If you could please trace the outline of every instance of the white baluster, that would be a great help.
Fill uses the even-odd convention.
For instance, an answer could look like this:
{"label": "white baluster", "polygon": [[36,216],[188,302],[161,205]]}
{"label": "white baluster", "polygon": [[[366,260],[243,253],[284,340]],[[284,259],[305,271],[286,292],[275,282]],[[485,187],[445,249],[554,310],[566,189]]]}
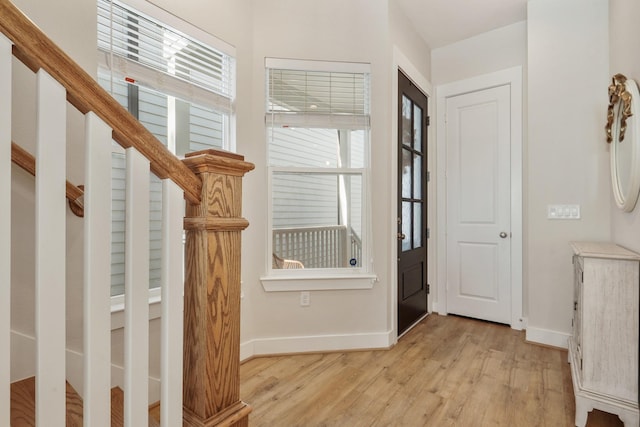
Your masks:
{"label": "white baluster", "polygon": [[0,33],[0,425],[10,425],[10,335],[11,299],[10,295],[11,283],[11,145],[12,74],[11,70],[12,58],[12,43]]}
{"label": "white baluster", "polygon": [[163,237],[162,250],[162,281],[161,360],[161,427],[169,427],[182,425],[182,412],[183,320],[183,296],[184,286],[183,263],[183,225],[184,211],[183,190],[169,179],[164,179],[163,184],[163,216],[162,233]]}
{"label": "white baluster", "polygon": [[85,166],[86,170],[84,204],[84,231],[85,235],[84,256],[84,367],[83,425],[87,427],[110,426],[111,344],[110,284],[111,203],[111,129],[91,111],[86,116]]}
{"label": "white baluster", "polygon": [[149,215],[150,165],[148,160],[133,148],[127,149],[126,194],[125,295],[125,384],[124,421],[125,427],[138,427],[148,425],[148,358],[149,350],[148,339],[149,309],[148,305],[149,267]]}
{"label": "white baluster", "polygon": [[36,326],[37,349],[36,368],[36,422],[38,426],[64,427],[66,422],[66,377],[65,358],[66,336],[65,332],[66,242],[66,94],[65,89],[44,71],[40,70],[37,74],[37,134],[36,161],[37,168],[36,179],[36,246],[35,250]]}

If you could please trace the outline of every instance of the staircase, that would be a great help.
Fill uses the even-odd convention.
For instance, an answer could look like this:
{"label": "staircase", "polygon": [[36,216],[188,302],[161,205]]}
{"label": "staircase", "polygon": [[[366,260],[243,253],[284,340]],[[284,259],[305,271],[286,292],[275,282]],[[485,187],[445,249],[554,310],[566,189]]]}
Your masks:
{"label": "staircase", "polygon": [[[255,167],[240,155],[211,150],[191,154],[184,160],[178,159],[8,0],[0,0],[0,237],[0,426],[33,426],[44,427],[121,425],[125,427],[158,426],[247,426],[251,407],[239,399],[240,311],[240,234],[249,224],[241,215],[241,177]],[[12,151],[26,161],[22,166],[35,176],[34,229],[33,271],[34,281],[29,310],[35,312],[33,366],[32,378],[12,382],[12,369],[12,358],[23,358],[20,345],[12,348],[12,336],[23,333],[12,328],[11,312],[25,310],[24,305],[12,307],[12,293],[19,284],[12,283],[12,258],[25,257],[13,251],[11,235],[20,218],[12,217],[12,194],[23,189],[13,182]],[[110,271],[111,177],[111,145],[114,140],[126,150],[127,172],[127,241],[125,250],[124,373],[121,384],[112,384]],[[149,405],[149,192],[150,172],[162,180],[162,264],[160,348],[160,404]],[[15,71],[32,74],[26,81],[36,83],[35,140],[28,143],[36,147],[31,154],[12,144],[12,83]],[[84,118],[84,185],[70,188],[66,182],[67,128],[74,123],[66,117],[70,105]],[[82,215],[82,279],[77,292],[83,296],[81,309],[67,303],[67,265],[78,261],[67,254],[67,222],[72,214]],[[81,351],[67,348],[65,332],[68,320],[81,323]],[[77,365],[79,374],[72,381],[67,368]],[[183,267],[183,231],[186,235]],[[72,207],[66,206],[65,197],[69,197]],[[81,390],[82,398],[69,383]],[[19,60],[25,67],[13,66]]]}
{"label": "staircase", "polygon": [[[11,427],[36,427],[35,415],[36,407],[35,401],[36,385],[35,377],[31,377],[11,384]],[[71,385],[67,381],[66,386],[66,427],[83,427],[83,404],[82,399]],[[124,394],[121,388],[115,387],[111,389],[111,427],[122,427],[124,424],[124,413],[123,409],[124,399]],[[160,427],[160,423],[159,404],[152,404],[149,409],[149,427]]]}

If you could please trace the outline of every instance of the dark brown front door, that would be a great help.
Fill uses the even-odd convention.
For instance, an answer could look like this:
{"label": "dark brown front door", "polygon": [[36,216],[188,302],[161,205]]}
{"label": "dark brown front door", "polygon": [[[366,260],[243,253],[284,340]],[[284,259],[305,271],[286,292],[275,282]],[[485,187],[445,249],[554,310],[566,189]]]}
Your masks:
{"label": "dark brown front door", "polygon": [[398,336],[427,313],[427,183],[426,176],[427,154],[427,97],[399,70],[398,83],[399,87],[398,132],[398,198],[397,202],[398,240]]}

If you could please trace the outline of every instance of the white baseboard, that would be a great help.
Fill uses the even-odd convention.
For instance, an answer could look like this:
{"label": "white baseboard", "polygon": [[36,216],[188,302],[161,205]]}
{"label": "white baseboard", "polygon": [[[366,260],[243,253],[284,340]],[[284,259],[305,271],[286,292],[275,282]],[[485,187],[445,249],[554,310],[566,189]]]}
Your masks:
{"label": "white baseboard", "polygon": [[526,330],[526,340],[530,342],[566,349],[568,348],[568,339],[570,335],[567,333],[528,326]]}
{"label": "white baseboard", "polygon": [[370,349],[386,349],[393,345],[392,331],[378,333],[351,334],[339,335],[303,336],[256,339],[241,343],[240,354],[241,361],[254,356],[299,353],[336,351]]}
{"label": "white baseboard", "polygon": [[[152,404],[160,400],[161,391],[160,389],[161,383],[160,379],[155,377],[149,376],[148,381],[149,400],[149,404]],[[117,386],[124,390],[124,367],[112,364],[111,369],[111,386],[112,388]]]}
{"label": "white baseboard", "polygon": [[10,335],[11,343],[11,352],[10,381],[13,383],[34,376],[36,367],[35,348],[35,341],[34,337],[12,330]]}

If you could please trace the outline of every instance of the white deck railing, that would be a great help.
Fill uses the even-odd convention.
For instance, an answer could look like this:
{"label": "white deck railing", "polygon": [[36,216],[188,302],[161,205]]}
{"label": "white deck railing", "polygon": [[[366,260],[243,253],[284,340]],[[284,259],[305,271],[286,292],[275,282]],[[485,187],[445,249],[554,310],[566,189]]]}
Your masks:
{"label": "white deck railing", "polygon": [[361,260],[362,246],[359,238],[350,228],[344,225],[327,226],[273,229],[272,237],[273,247],[273,252],[277,257],[301,262],[304,268],[342,268],[350,266],[350,259]]}
{"label": "white deck railing", "polygon": [[[67,310],[79,310],[74,307],[66,307],[66,226],[68,211],[65,203],[66,165],[67,94],[64,87],[41,68],[37,73],[37,101],[35,215],[36,238],[33,256],[35,260],[35,330],[36,422],[38,426],[62,427],[66,425],[66,392],[67,370],[66,327]],[[83,291],[83,384],[75,387],[82,391],[84,426],[111,426],[110,406],[111,372],[110,252],[111,236],[111,172],[110,161],[112,129],[90,111],[86,116],[85,168]],[[124,401],[125,427],[148,426],[149,339],[148,248],[150,162],[133,147],[127,149],[127,228],[125,308],[125,358]],[[161,368],[162,426],[182,425],[182,371],[183,301],[182,226],[184,207],[182,190],[169,179],[163,179],[163,219]],[[0,34],[0,339],[0,425],[10,425],[11,287],[11,128],[11,81],[12,61],[11,42]]]}

